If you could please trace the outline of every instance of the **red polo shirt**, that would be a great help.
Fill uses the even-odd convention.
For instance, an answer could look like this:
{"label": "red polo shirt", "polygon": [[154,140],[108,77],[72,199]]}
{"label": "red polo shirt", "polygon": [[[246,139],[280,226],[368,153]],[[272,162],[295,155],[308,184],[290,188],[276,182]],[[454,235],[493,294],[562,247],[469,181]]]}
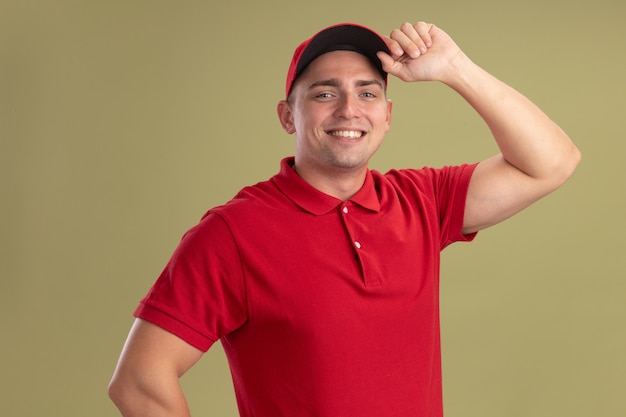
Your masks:
{"label": "red polo shirt", "polygon": [[135,312],[136,316],[155,323],[204,351],[220,339],[229,360],[240,413],[245,417],[442,417],[439,317],[439,252],[450,243],[474,238],[461,233],[467,188],[475,165],[415,170],[396,170],[383,174],[370,170],[362,188],[354,197],[345,202],[319,192],[301,179],[292,168],[292,157],[282,161],[280,173],[267,181],[243,189],[227,204],[210,210],[197,226],[187,232],[161,275]]}

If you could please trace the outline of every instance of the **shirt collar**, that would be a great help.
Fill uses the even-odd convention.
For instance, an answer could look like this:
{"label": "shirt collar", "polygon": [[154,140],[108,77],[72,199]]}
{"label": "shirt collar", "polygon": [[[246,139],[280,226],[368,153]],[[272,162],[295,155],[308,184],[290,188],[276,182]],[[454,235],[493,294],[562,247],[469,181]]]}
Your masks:
{"label": "shirt collar", "polygon": [[[294,162],[294,157],[287,157],[282,160],[280,172],[271,179],[281,191],[291,200],[302,209],[316,215],[324,215],[342,204],[341,200],[320,191],[315,188],[301,178],[293,168]],[[363,186],[349,201],[359,205],[369,210],[376,212],[380,211],[380,203],[371,171],[368,169]]]}

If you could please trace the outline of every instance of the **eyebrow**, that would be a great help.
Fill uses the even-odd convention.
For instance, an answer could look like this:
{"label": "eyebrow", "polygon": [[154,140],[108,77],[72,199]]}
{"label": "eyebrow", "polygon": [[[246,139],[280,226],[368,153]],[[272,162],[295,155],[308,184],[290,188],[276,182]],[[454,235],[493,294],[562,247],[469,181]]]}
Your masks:
{"label": "eyebrow", "polygon": [[[331,79],[315,81],[308,86],[308,90],[310,90],[320,86],[325,87],[339,87],[342,83],[337,79],[333,78]],[[384,85],[381,81],[374,79],[369,80],[359,80],[355,83],[357,87],[360,87],[374,85],[378,86],[384,90]]]}

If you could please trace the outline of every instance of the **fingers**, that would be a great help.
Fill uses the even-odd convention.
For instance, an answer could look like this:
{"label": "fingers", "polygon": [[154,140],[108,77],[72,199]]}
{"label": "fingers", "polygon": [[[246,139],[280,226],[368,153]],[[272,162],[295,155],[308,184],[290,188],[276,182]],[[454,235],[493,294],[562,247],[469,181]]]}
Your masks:
{"label": "fingers", "polygon": [[402,63],[396,58],[396,54],[392,52],[393,56],[391,56],[382,51],[378,51],[377,55],[381,62],[383,68],[385,72],[398,76],[398,72],[401,67],[402,69]]}
{"label": "fingers", "polygon": [[425,53],[432,44],[431,31],[433,24],[422,22],[418,22],[414,24],[405,23],[398,29],[394,29],[391,33],[389,38],[389,45],[393,59],[397,59],[406,54],[412,58],[416,58]]}

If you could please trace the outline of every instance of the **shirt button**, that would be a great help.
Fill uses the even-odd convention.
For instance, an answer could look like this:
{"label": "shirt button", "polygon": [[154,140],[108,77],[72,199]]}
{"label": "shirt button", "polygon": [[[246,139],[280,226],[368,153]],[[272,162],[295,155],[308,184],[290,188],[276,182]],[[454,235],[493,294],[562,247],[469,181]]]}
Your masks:
{"label": "shirt button", "polygon": [[354,244],[357,249],[359,249],[363,246],[359,243],[361,242],[355,241]]}
{"label": "shirt button", "polygon": [[348,207],[343,207],[342,211],[343,211],[344,214],[347,214],[349,210],[348,211]]}

